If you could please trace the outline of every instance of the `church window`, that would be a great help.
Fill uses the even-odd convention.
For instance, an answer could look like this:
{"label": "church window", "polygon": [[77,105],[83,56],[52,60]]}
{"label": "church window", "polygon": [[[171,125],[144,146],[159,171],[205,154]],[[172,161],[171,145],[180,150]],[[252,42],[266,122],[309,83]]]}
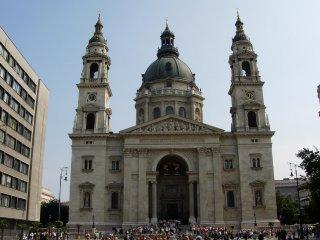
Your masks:
{"label": "church window", "polygon": [[84,191],[83,198],[83,208],[91,208],[91,193],[87,191],[85,193]]}
{"label": "church window", "polygon": [[263,205],[263,201],[262,190],[260,189],[254,189],[254,206],[257,207],[261,206]]}
{"label": "church window", "polygon": [[251,127],[257,127],[257,122],[256,113],[253,111],[249,111],[248,114],[248,126]]}
{"label": "church window", "polygon": [[91,79],[95,79],[98,78],[98,71],[99,67],[97,63],[92,63],[90,67],[90,77]]}
{"label": "church window", "polygon": [[92,130],[94,129],[95,121],[95,115],[94,113],[90,113],[88,114],[87,114],[86,129],[88,130]]}
{"label": "church window", "polygon": [[112,192],[111,197],[111,209],[119,209],[119,193],[117,192]]}
{"label": "church window", "polygon": [[165,85],[165,87],[170,88],[172,87],[172,82],[171,81],[167,81]]}
{"label": "church window", "polygon": [[167,106],[166,109],[166,115],[174,114],[174,110],[172,106]]}
{"label": "church window", "polygon": [[111,168],[112,166],[112,171],[119,171],[120,169],[120,162],[118,161],[112,161],[112,164]]}
{"label": "church window", "polygon": [[252,160],[252,167],[255,168],[260,168],[261,167],[260,158],[258,157],[253,157]]}
{"label": "church window", "polygon": [[186,118],[186,109],[184,107],[180,107],[179,110],[179,116]]}
{"label": "church window", "polygon": [[243,74],[241,75],[246,76],[251,76],[250,63],[248,61],[244,61],[243,63],[242,61],[242,68]]}
{"label": "church window", "polygon": [[228,191],[227,194],[227,207],[232,208],[236,207],[235,206],[235,201],[234,192],[232,191]]}
{"label": "church window", "polygon": [[231,159],[225,159],[224,162],[224,168],[225,170],[232,169],[233,169],[233,160]]}
{"label": "church window", "polygon": [[155,119],[160,117],[161,115],[161,111],[159,107],[157,107],[153,109],[153,118]]}
{"label": "church window", "polygon": [[84,162],[84,170],[92,170],[92,159],[85,159]]}

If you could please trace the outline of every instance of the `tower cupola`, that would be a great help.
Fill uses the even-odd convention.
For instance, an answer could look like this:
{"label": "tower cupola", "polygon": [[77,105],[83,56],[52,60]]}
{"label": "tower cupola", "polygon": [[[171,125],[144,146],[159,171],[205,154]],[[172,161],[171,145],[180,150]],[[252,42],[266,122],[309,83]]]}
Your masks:
{"label": "tower cupola", "polygon": [[94,43],[101,43],[106,45],[106,41],[103,35],[103,31],[102,33],[103,26],[101,22],[100,15],[99,15],[97,23],[95,25],[95,29],[94,36],[89,40],[89,44]]}
{"label": "tower cupola", "polygon": [[244,30],[243,27],[243,23],[240,18],[238,11],[237,14],[237,20],[235,24],[236,28],[236,34],[234,38],[233,39],[233,43],[237,42],[238,41],[250,41],[246,35]]}
{"label": "tower cupola", "polygon": [[174,33],[170,30],[168,25],[168,21],[166,21],[166,27],[164,31],[162,33],[160,37],[161,39],[161,47],[158,51],[157,56],[159,58],[163,56],[170,55],[175,55],[177,58],[179,55],[178,49],[174,46],[174,41],[175,37]]}

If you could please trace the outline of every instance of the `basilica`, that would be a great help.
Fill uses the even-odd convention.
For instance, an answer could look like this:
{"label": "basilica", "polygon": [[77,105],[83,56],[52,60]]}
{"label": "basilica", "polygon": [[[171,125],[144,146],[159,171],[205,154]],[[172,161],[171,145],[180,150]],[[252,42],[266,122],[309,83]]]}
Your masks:
{"label": "basilica", "polygon": [[[263,84],[257,66],[257,55],[243,28],[243,23],[238,15],[236,23],[236,32],[232,42],[229,63],[231,71],[231,81],[228,93],[231,98],[230,114],[231,130],[227,131],[203,122],[203,114],[204,95],[196,82],[195,75],[188,66],[179,57],[179,52],[175,45],[175,36],[167,24],[160,37],[161,41],[155,60],[142,75],[142,82],[135,95],[136,125],[115,133],[110,130],[110,120],[112,112],[109,102],[112,94],[108,75],[111,63],[106,39],[103,35],[100,17],[95,25],[95,31],[87,46],[83,61],[83,70],[78,84],[79,96],[73,130],[69,136],[72,141],[72,153],[69,220],[69,228],[81,227],[89,229],[93,227],[101,231],[109,230],[113,227],[127,227],[155,223],[160,220],[177,219],[183,224],[194,223],[216,226],[226,226],[237,229],[244,228],[264,227],[272,223],[277,224],[276,204],[271,139],[274,133],[270,128],[265,110],[263,95]],[[113,111],[122,111],[125,109],[113,109]]]}

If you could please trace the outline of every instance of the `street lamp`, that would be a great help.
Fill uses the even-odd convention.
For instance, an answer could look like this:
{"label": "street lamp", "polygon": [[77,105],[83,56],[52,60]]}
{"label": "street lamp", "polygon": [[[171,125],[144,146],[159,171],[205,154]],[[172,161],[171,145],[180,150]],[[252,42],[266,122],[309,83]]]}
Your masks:
{"label": "street lamp", "polygon": [[61,211],[61,186],[62,180],[67,181],[67,171],[68,167],[62,167],[61,169],[60,167],[60,172],[59,187],[59,197],[58,212],[58,221],[60,221]]}
{"label": "street lamp", "polygon": [[256,214],[254,210],[254,212],[254,229],[255,229],[257,225]]}
{"label": "street lamp", "polygon": [[299,181],[297,172],[297,168],[299,167],[297,164],[289,162],[290,168],[291,173],[290,174],[291,177],[294,177],[293,171],[292,167],[294,167],[296,183],[297,193],[298,200],[299,214],[299,221],[300,229],[299,233],[300,239],[302,239],[304,235],[303,234],[302,217],[302,212],[300,198]]}

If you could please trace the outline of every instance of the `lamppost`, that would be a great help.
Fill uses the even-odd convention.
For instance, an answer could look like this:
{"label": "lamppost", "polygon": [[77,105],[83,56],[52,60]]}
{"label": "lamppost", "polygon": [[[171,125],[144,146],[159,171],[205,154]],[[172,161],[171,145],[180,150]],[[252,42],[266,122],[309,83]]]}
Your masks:
{"label": "lamppost", "polygon": [[257,223],[255,210],[254,212],[254,229],[256,229]]}
{"label": "lamppost", "polygon": [[67,181],[67,171],[68,167],[62,167],[61,169],[60,167],[60,172],[59,187],[59,195],[58,210],[58,221],[60,221],[61,211],[61,188],[62,180]]}
{"label": "lamppost", "polygon": [[296,183],[297,193],[298,202],[299,212],[299,226],[300,224],[299,235],[300,239],[304,238],[303,228],[302,223],[302,212],[300,198],[299,181],[298,176],[297,169],[299,166],[297,164],[289,162],[290,168],[291,173],[290,174],[291,177],[294,177],[293,171],[292,167],[294,167]]}
{"label": "lamppost", "polygon": [[92,219],[92,234],[94,235],[94,239],[96,239],[95,230],[95,217],[93,212]]}

